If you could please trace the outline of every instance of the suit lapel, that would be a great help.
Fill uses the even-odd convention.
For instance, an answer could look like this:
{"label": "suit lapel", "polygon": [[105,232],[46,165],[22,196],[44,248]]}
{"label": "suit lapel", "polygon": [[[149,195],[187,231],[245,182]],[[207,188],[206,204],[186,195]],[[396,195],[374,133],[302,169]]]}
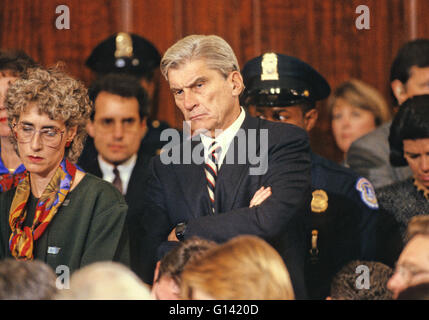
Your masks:
{"label": "suit lapel", "polygon": [[[250,165],[246,150],[248,146],[248,129],[255,129],[257,133],[258,126],[258,120],[251,117],[246,112],[246,117],[240,129],[246,133],[240,137],[241,132],[237,134],[232,141],[229,147],[223,163],[219,172],[216,184],[215,197],[215,204],[216,212],[219,213],[229,211],[234,208],[239,190],[243,180],[248,175]],[[259,138],[257,134],[256,138],[256,150],[259,151]],[[242,143],[245,143],[245,150],[243,147]]]}
{"label": "suit lapel", "polygon": [[[178,182],[184,195],[184,198],[191,214],[195,217],[204,215],[210,211],[206,177],[205,176],[203,164],[199,165],[192,162],[191,160],[191,164],[183,164],[175,165],[176,167],[174,171],[177,176]],[[202,142],[200,141],[191,141],[192,151]],[[182,148],[180,152],[184,152]]]}

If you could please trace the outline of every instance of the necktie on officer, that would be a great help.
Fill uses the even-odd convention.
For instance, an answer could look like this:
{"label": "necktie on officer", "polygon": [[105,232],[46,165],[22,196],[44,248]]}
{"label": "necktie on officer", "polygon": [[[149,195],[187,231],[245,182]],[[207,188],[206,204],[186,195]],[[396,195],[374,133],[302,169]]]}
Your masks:
{"label": "necktie on officer", "polygon": [[113,184],[119,191],[122,195],[123,191],[122,183],[119,172],[116,166],[115,165],[113,172],[115,176],[114,177]]}
{"label": "necktie on officer", "polygon": [[210,201],[211,208],[213,213],[215,212],[214,204],[215,200],[215,189],[218,170],[218,163],[221,151],[221,146],[215,141],[213,141],[208,150],[208,157],[206,158],[204,171],[206,175],[208,192]]}

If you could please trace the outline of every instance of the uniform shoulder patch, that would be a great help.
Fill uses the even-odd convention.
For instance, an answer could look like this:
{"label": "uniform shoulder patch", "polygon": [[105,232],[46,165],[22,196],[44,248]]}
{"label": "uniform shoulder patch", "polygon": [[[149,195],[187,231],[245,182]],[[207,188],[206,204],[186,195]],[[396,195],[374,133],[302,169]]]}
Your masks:
{"label": "uniform shoulder patch", "polygon": [[359,178],[356,183],[356,187],[355,185],[356,190],[360,193],[360,196],[362,200],[369,208],[374,209],[378,209],[379,207],[374,188],[370,181],[365,178]]}

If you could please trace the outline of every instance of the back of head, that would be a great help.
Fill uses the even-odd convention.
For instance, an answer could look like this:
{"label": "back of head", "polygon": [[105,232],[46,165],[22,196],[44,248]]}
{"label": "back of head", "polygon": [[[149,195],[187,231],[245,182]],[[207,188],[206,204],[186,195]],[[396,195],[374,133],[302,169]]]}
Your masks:
{"label": "back of head", "polygon": [[161,61],[161,72],[168,81],[168,73],[169,69],[176,69],[188,62],[196,60],[204,60],[210,69],[217,70],[226,78],[232,71],[239,71],[239,65],[236,57],[231,47],[225,40],[218,36],[214,35],[190,35],[178,41],[166,51]]}
{"label": "back of head", "polygon": [[210,249],[211,249],[217,246],[215,242],[195,237],[193,237],[182,242],[180,242],[179,246],[173,249],[167,253],[161,261],[159,270],[158,279],[163,276],[167,276],[173,279],[179,286],[181,281],[181,275],[186,264],[191,261],[201,256]]}
{"label": "back of head", "polygon": [[404,166],[408,164],[404,157],[403,150],[403,140],[412,140],[429,138],[429,95],[421,95],[419,96],[415,96],[405,101],[395,116],[390,129],[389,141],[390,149],[390,161],[393,166]]}
{"label": "back of head", "polygon": [[8,74],[10,76],[20,77],[28,68],[33,68],[37,66],[37,63],[29,56],[25,52],[21,51],[11,50],[0,50],[0,75]]}
{"label": "back of head", "polygon": [[[379,262],[361,261],[352,261],[345,266],[336,274],[331,283],[331,290],[330,295],[332,299],[339,300],[392,300],[392,293],[388,290],[387,285],[388,280],[393,274],[393,270],[389,267]],[[369,287],[364,288],[365,283],[361,283],[360,278],[364,281],[368,280]],[[366,273],[369,278],[365,280],[364,273]]]}
{"label": "back of head", "polygon": [[369,111],[374,115],[376,127],[385,122],[389,121],[391,117],[391,111],[382,95],[373,87],[357,79],[351,79],[344,82],[337,86],[328,100],[328,113],[331,114],[336,103],[340,98],[352,106],[361,109]]}
{"label": "back of head", "polygon": [[294,299],[294,294],[288,271],[280,255],[267,243],[263,240],[254,236],[238,236],[225,243],[210,250],[203,256],[188,263],[182,275],[182,298],[193,299],[196,292],[201,292],[215,299],[224,300],[246,299],[250,300],[275,299],[290,300]]}
{"label": "back of head", "polygon": [[10,259],[6,259],[1,261],[0,262],[0,300],[41,300],[52,299],[57,291],[55,284],[56,280],[56,276],[52,269],[49,266],[39,260],[29,261]]}
{"label": "back of head", "polygon": [[[149,112],[149,104],[147,94],[137,78],[131,75],[125,74],[111,73],[100,77],[94,81],[89,90],[89,98],[95,103],[96,98],[101,92],[105,92],[125,98],[136,98],[139,104],[139,113],[141,120],[148,116]],[[94,119],[95,110],[95,106],[93,106],[93,111],[91,115],[91,119]]]}
{"label": "back of head", "polygon": [[[429,39],[416,39],[405,44],[400,48],[391,66],[390,75],[390,82],[396,80],[400,80],[404,84],[407,82],[410,76],[411,67],[416,66],[420,68],[429,67]],[[397,105],[398,103],[396,98],[391,91],[391,94]]]}
{"label": "back of head", "polygon": [[123,265],[115,262],[98,262],[87,266],[73,273],[70,283],[70,289],[66,290],[62,290],[56,299],[85,300],[150,300],[151,298],[149,289],[133,272]]}
{"label": "back of head", "polygon": [[408,241],[412,238],[417,235],[429,236],[429,215],[419,215],[411,218],[408,223],[407,230],[407,237]]}

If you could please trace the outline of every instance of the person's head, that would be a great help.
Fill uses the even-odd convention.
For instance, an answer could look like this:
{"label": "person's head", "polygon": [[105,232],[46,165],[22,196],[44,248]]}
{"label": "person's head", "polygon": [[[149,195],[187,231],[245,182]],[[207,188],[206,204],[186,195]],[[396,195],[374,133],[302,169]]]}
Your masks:
{"label": "person's head", "polygon": [[8,258],[0,261],[0,300],[47,300],[52,299],[57,292],[56,283],[56,275],[52,269],[46,264],[41,261],[37,260],[30,261],[18,260]]}
{"label": "person's head", "polygon": [[136,78],[132,76],[123,74],[110,74],[95,81],[89,90],[91,99],[93,102],[93,110],[91,115],[91,119],[87,127],[88,133],[94,140],[95,147],[102,158],[109,163],[114,164],[120,164],[126,161],[138,152],[142,139],[147,131],[146,122],[149,110],[147,95],[145,91]]}
{"label": "person's head", "polygon": [[242,71],[245,89],[241,97],[242,105],[246,107],[251,115],[264,119],[294,124],[308,131],[312,129],[316,123],[318,115],[316,107],[316,101],[324,99],[330,94],[330,87],[326,80],[314,69],[306,63],[294,57],[275,53],[266,53],[262,55],[252,59],[246,63]]}
{"label": "person's head", "polygon": [[230,126],[240,114],[240,108],[239,97],[243,89],[243,82],[236,56],[228,43],[223,39],[214,35],[191,35],[180,40],[167,50],[161,61],[161,72],[168,82],[174,97],[176,104],[183,114],[185,120],[190,122],[192,130],[202,131],[208,130],[212,135],[216,129],[224,130]]}
{"label": "person's head", "polygon": [[406,43],[399,50],[392,64],[390,72],[391,95],[396,105],[400,105],[409,98],[415,95],[429,94],[429,39],[418,39]]}
{"label": "person's head", "polygon": [[388,283],[388,287],[393,293],[394,298],[398,297],[399,293],[409,287],[417,285],[421,283],[425,283],[429,282],[429,215],[420,215],[412,218],[409,223],[407,229],[407,236],[409,240],[401,253],[396,265],[395,271]]}
{"label": "person's head", "polygon": [[6,92],[11,82],[12,82],[22,76],[22,75],[28,68],[37,66],[36,64],[31,57],[30,57],[25,53],[21,51],[14,51],[0,50],[0,137],[8,137],[10,134],[10,128],[8,124],[6,108],[4,102],[6,96]]}
{"label": "person's head", "polygon": [[[357,260],[348,263],[335,275],[331,282],[330,297],[328,298],[335,300],[392,300],[392,295],[387,287],[387,282],[393,273],[392,269],[383,263],[370,261],[361,261]],[[368,274],[369,288],[364,286],[364,272]],[[361,277],[363,280],[359,281]]]}
{"label": "person's head", "polygon": [[55,298],[58,300],[151,300],[150,290],[147,285],[142,282],[130,269],[120,263],[108,261],[94,263],[86,266],[74,272],[71,277],[70,282],[70,288],[66,290],[61,290]]}
{"label": "person's head", "polygon": [[275,249],[263,240],[254,236],[245,235],[236,237],[208,251],[202,256],[187,263],[182,274],[181,294],[183,299],[202,300],[206,299],[227,300],[260,300],[267,299],[294,300],[294,292],[288,271],[282,259]]}
{"label": "person's head", "polygon": [[179,246],[173,249],[164,256],[160,262],[158,262],[155,272],[152,293],[155,298],[161,300],[180,299],[180,293],[181,275],[186,264],[193,259],[197,258],[203,254],[208,250],[215,247],[217,245],[215,242],[195,237],[194,237],[179,243]]}
{"label": "person's head", "polygon": [[361,81],[356,79],[351,79],[340,84],[333,92],[328,100],[327,106],[328,112],[331,118],[331,125],[335,141],[340,150],[344,153],[346,153],[353,141],[373,130],[381,124],[390,120],[391,116],[391,112],[385,100],[376,89]]}
{"label": "person's head", "polygon": [[123,32],[119,32],[112,35],[101,42],[95,47],[86,61],[86,65],[101,78],[110,73],[127,74],[135,76],[146,91],[151,102],[154,99],[157,93],[159,78],[159,72],[157,73],[161,57],[155,46],[148,40],[136,34]]}
{"label": "person's head", "polygon": [[58,69],[31,68],[27,70],[23,78],[15,81],[9,88],[6,99],[9,125],[14,129],[13,140],[22,161],[29,172],[41,175],[47,175],[57,169],[62,159],[66,157],[72,162],[76,162],[81,152],[86,135],[85,126],[89,118],[91,110],[90,102],[87,94],[87,90],[82,83],[72,78]]}
{"label": "person's head", "polygon": [[401,166],[408,165],[413,173],[417,183],[427,189],[429,189],[429,101],[429,95],[422,95],[420,96],[415,96],[405,101],[395,116],[390,129],[389,141],[390,149],[390,161],[393,166]]}

